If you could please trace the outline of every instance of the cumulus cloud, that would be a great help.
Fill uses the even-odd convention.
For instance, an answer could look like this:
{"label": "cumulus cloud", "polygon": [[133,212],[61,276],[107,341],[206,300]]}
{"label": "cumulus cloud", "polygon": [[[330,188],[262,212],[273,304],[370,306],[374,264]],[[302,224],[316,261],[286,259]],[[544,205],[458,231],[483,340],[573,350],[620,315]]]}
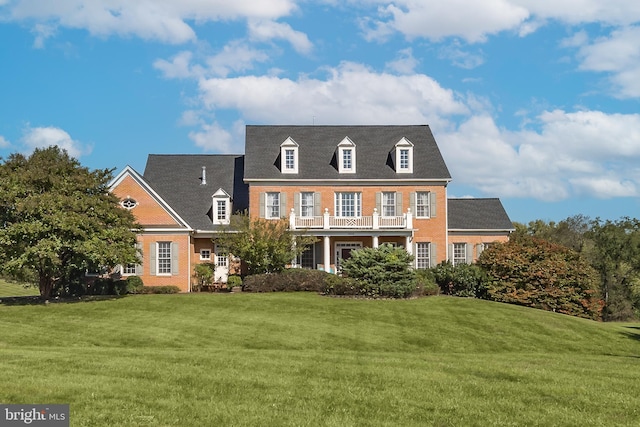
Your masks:
{"label": "cumulus cloud", "polygon": [[411,48],[407,48],[402,50],[398,53],[398,57],[394,60],[390,61],[385,64],[385,68],[396,73],[408,75],[409,74],[413,74],[416,67],[417,67],[418,63],[417,59],[414,58],[413,53]]}
{"label": "cumulus cloud", "polygon": [[71,138],[71,137],[65,130],[55,127],[27,127],[22,138],[22,142],[30,152],[36,148],[45,148],[51,146],[57,146],[67,151],[70,156],[77,158],[83,155],[90,154],[93,148]]}
{"label": "cumulus cloud", "polygon": [[10,146],[11,145],[10,142],[1,135],[0,136],[0,148],[6,148]]}
{"label": "cumulus cloud", "polygon": [[[102,36],[118,35],[123,36],[134,36],[145,39],[177,44],[196,39],[196,34],[190,22],[201,23],[212,21],[243,19],[254,19],[273,20],[290,14],[296,7],[295,0],[262,0],[258,2],[251,0],[159,0],[151,2],[145,1],[115,0],[58,0],[54,1],[28,0],[16,0],[5,6],[7,19],[24,22],[46,23],[53,28],[58,26],[86,30],[93,35]],[[43,33],[38,36],[41,41],[52,34]]]}
{"label": "cumulus cloud", "polygon": [[640,173],[636,165],[640,160],[640,114],[607,114],[597,111],[566,112],[562,110],[545,111],[537,117],[536,125],[540,130],[526,129],[514,132],[498,128],[490,116],[475,116],[468,119],[455,130],[436,135],[456,182],[473,185],[487,194],[509,197],[532,197],[544,200],[561,200],[573,196],[586,195],[601,198],[640,196]]}
{"label": "cumulus cloud", "polygon": [[201,147],[204,151],[220,153],[236,153],[240,152],[234,143],[235,139],[233,134],[225,129],[216,122],[209,124],[201,124],[201,131],[194,131],[189,133],[189,138],[195,142],[196,146]]}
{"label": "cumulus cloud", "polygon": [[207,109],[232,109],[241,111],[243,118],[254,122],[279,123],[285,116],[288,123],[310,124],[315,116],[315,123],[358,123],[362,124],[383,123],[428,123],[441,128],[448,126],[447,116],[468,113],[468,109],[453,91],[444,88],[431,78],[425,75],[397,76],[385,73],[379,74],[359,64],[344,62],[338,68],[328,68],[326,80],[314,79],[302,76],[295,80],[273,76],[246,76],[224,79],[219,78],[203,79],[199,84],[202,102]]}
{"label": "cumulus cloud", "polygon": [[635,98],[640,97],[640,60],[640,45],[638,41],[640,37],[640,26],[633,26],[616,30],[606,37],[599,38],[588,44],[582,44],[577,55],[581,59],[580,70],[608,73],[615,95],[622,98]]}
{"label": "cumulus cloud", "polygon": [[251,39],[261,41],[268,41],[278,39],[288,41],[297,52],[303,54],[308,54],[313,50],[313,45],[305,34],[301,32],[293,30],[288,24],[262,20],[251,20],[249,23],[249,32]]}

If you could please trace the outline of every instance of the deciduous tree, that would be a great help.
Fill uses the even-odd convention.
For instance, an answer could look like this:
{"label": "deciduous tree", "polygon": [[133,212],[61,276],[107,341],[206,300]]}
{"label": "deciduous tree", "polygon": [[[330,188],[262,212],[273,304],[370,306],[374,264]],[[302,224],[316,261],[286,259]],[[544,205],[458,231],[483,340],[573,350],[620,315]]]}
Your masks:
{"label": "deciduous tree", "polygon": [[105,169],[91,171],[58,147],[50,147],[45,149],[36,149],[28,158],[21,154],[12,154],[0,166],[0,268],[11,276],[26,278],[31,275],[37,279],[41,296],[47,299],[58,290],[68,278],[73,277],[86,270],[138,262],[135,246],[136,238],[134,218],[130,212],[119,207],[117,198],[108,191],[108,184],[111,178],[111,170]]}

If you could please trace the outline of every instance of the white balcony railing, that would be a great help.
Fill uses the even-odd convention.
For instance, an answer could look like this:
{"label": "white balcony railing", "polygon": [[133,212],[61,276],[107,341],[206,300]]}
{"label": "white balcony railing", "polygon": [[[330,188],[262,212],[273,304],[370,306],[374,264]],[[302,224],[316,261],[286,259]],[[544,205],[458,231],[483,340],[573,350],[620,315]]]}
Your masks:
{"label": "white balcony railing", "polygon": [[304,217],[296,215],[293,208],[290,213],[290,227],[292,230],[301,229],[369,229],[373,230],[384,229],[412,229],[412,214],[409,208],[405,214],[400,216],[388,217],[381,217],[375,208],[372,216],[347,217],[331,216],[327,208],[322,216]]}

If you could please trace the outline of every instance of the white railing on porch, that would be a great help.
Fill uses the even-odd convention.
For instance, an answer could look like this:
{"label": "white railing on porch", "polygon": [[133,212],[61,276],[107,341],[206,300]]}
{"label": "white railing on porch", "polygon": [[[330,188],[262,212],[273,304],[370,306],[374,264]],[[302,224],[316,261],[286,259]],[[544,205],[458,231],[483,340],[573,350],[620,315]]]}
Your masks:
{"label": "white railing on porch", "polygon": [[301,229],[370,229],[374,230],[383,229],[412,229],[412,213],[410,208],[402,216],[386,217],[380,216],[376,208],[371,216],[347,217],[331,216],[326,208],[322,216],[304,217],[295,214],[295,210],[291,208],[290,217],[290,227],[292,230]]}

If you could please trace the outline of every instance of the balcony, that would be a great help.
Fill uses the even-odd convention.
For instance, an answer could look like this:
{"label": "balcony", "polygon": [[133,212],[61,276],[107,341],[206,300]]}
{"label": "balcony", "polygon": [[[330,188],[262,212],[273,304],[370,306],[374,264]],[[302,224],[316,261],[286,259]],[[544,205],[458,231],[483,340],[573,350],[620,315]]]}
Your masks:
{"label": "balcony", "polygon": [[373,214],[369,216],[347,217],[331,216],[328,209],[326,207],[323,216],[303,217],[295,214],[294,208],[291,210],[289,218],[291,230],[314,229],[322,229],[326,230],[339,229],[361,229],[378,230],[401,229],[413,229],[412,221],[413,217],[410,208],[401,216],[386,217],[380,216],[375,208]]}

